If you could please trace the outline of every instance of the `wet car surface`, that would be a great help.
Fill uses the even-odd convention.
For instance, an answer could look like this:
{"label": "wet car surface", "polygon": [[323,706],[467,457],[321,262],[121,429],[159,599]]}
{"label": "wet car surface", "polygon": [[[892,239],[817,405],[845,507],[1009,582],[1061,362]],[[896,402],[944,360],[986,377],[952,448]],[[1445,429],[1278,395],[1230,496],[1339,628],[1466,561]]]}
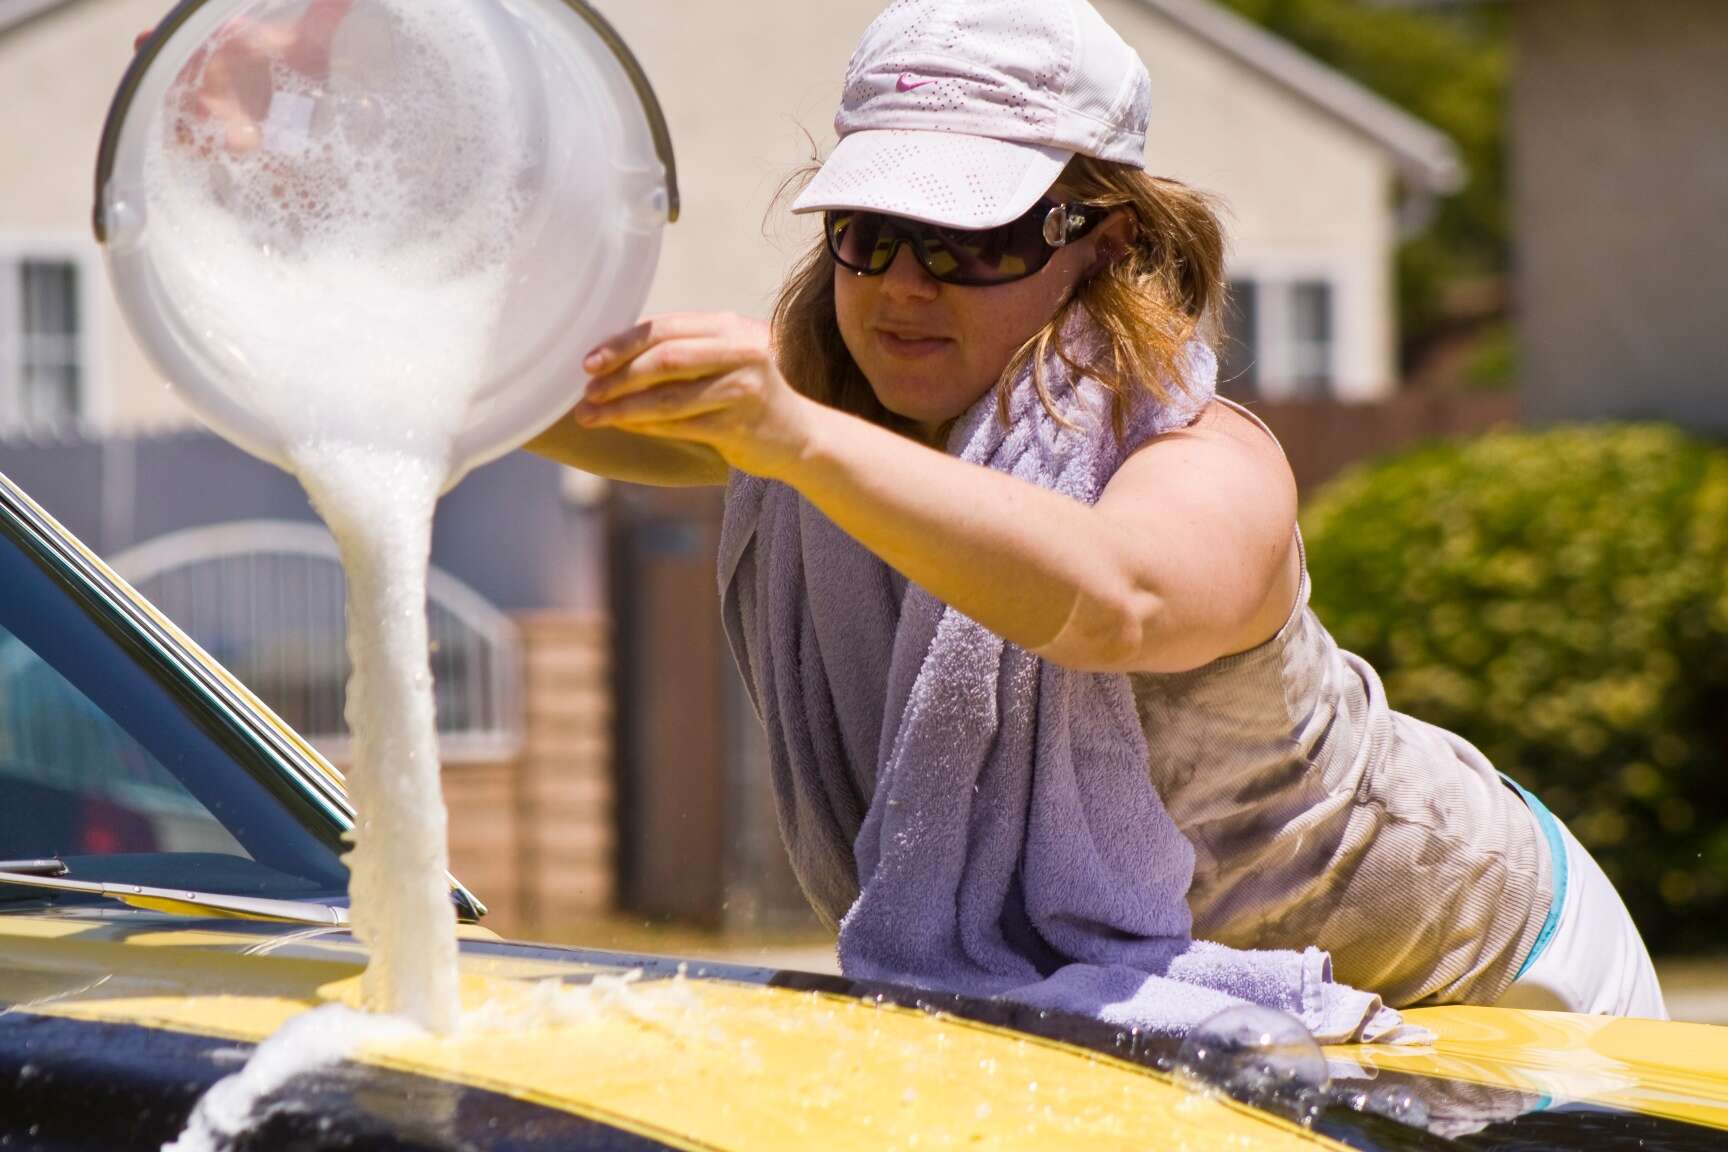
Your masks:
{"label": "wet car surface", "polygon": [[[1728,1147],[1728,1029],[1493,1009],[1435,1008],[1410,1013],[1440,1037],[1432,1048],[1344,1047],[1326,1050],[1330,1084],[1295,1113],[1268,1100],[1255,1107],[1183,1079],[1177,1043],[1022,1007],[816,975],[501,941],[479,925],[482,905],[453,882],[452,908],[463,924],[462,987],[469,1023],[457,1036],[385,1042],[274,1090],[236,1148],[568,1149],[1005,1148],[1714,1149]],[[365,950],[324,915],[345,905],[340,834],[352,818],[337,777],[283,724],[0,477],[0,869],[18,878],[0,886],[0,1148],[159,1148],[182,1132],[197,1100],[286,1022],[323,1003],[356,1003]],[[191,897],[270,900],[282,920],[230,919]],[[29,876],[109,884],[109,895],[32,886]]]}

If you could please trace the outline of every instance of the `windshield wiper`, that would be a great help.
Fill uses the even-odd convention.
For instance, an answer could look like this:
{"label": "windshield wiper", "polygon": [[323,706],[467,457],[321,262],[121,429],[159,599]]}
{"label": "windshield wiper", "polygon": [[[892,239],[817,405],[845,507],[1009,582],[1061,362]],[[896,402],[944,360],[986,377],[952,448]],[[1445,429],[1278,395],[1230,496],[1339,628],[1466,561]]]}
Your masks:
{"label": "windshield wiper", "polygon": [[64,876],[70,869],[58,858],[38,858],[36,859],[0,860],[0,872],[4,872],[40,876]]}
{"label": "windshield wiper", "polygon": [[0,861],[0,884],[111,898],[133,907],[176,915],[224,917],[339,927],[348,926],[348,910],[336,906],[288,900],[200,892],[178,888],[172,889],[126,884],[93,882],[64,879],[65,866],[56,860]]}

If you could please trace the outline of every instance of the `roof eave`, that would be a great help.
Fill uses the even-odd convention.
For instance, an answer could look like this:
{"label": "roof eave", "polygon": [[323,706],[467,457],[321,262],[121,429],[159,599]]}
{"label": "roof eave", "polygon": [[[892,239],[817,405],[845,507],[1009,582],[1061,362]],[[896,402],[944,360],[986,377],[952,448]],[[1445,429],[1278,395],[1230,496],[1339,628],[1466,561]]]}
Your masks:
{"label": "roof eave", "polygon": [[1457,145],[1448,135],[1267,31],[1208,0],[1138,0],[1166,18],[1287,87],[1381,145],[1393,155],[1402,180],[1415,188],[1437,195],[1449,195],[1463,188],[1468,174]]}
{"label": "roof eave", "polygon": [[73,1],[71,0],[0,0],[0,37],[33,19],[53,9]]}

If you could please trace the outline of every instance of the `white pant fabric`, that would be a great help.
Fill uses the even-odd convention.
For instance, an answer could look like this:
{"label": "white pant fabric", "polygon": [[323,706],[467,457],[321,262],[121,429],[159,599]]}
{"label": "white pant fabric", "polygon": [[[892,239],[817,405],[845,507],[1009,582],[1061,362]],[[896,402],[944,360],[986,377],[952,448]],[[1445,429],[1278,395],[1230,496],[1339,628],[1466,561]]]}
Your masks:
{"label": "white pant fabric", "polygon": [[1666,1020],[1668,1016],[1653,965],[1633,921],[1609,879],[1563,823],[1557,822],[1565,847],[1568,875],[1561,916],[1545,948],[1499,999],[1496,1006]]}

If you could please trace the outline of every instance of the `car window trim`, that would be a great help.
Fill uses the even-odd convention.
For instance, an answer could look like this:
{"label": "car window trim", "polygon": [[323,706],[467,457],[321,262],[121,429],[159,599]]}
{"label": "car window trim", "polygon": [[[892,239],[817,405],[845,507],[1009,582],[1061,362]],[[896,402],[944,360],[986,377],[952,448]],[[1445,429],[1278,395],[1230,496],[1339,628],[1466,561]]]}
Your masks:
{"label": "car window trim", "polygon": [[[0,472],[0,532],[20,546],[121,646],[132,650],[160,675],[169,692],[213,714],[221,734],[211,734],[264,759],[275,771],[261,783],[270,791],[286,783],[329,819],[338,836],[354,827],[354,809],[334,780],[335,769],[313,762],[310,754],[263,717],[269,706],[243,695],[213,670],[214,658],[194,652],[195,643],[142,606],[146,602],[4,474]],[[486,912],[485,906],[449,873],[445,874],[464,919],[478,920]],[[256,777],[243,755],[234,755],[238,766]]]}

